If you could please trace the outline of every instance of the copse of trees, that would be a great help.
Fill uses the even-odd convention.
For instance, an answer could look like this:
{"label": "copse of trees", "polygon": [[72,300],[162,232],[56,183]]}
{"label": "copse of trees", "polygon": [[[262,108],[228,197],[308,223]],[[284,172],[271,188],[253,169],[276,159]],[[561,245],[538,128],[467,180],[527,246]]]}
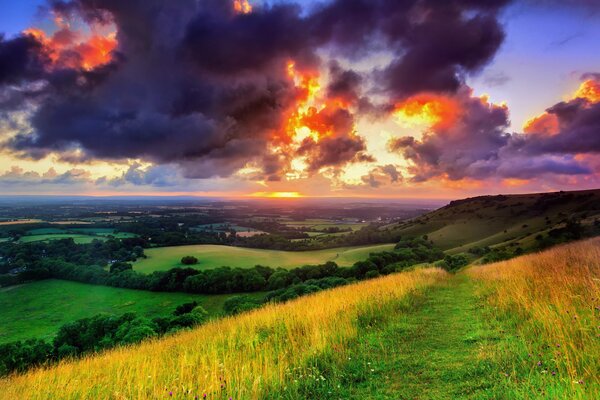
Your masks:
{"label": "copse of trees", "polygon": [[236,237],[235,244],[245,247],[279,250],[294,251],[315,250],[339,247],[367,245],[369,244],[390,243],[398,242],[401,238],[401,234],[397,231],[392,229],[380,229],[379,225],[374,224],[362,228],[353,232],[338,236],[333,235],[329,236],[324,236],[317,240],[293,241],[289,240],[288,235],[281,232],[273,234],[258,235],[250,237]]}

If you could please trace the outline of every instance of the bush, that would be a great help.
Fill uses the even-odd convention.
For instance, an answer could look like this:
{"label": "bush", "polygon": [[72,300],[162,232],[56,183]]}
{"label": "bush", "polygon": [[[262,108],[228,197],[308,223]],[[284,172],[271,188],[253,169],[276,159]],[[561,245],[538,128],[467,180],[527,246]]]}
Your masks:
{"label": "bush", "polygon": [[262,302],[251,298],[248,296],[243,295],[241,296],[235,296],[230,298],[226,300],[223,307],[224,311],[227,315],[233,315],[252,310],[257,308],[261,306]]}
{"label": "bush", "polygon": [[458,255],[454,256],[450,255],[446,255],[444,259],[440,264],[441,267],[447,271],[452,272],[457,270],[469,264],[469,261],[467,257],[463,255]]}
{"label": "bush", "polygon": [[181,263],[184,265],[194,265],[198,264],[198,260],[196,257],[190,256],[185,256],[181,259]]}
{"label": "bush", "polygon": [[110,273],[120,273],[128,270],[132,270],[134,268],[131,264],[123,262],[114,262],[110,267]]}

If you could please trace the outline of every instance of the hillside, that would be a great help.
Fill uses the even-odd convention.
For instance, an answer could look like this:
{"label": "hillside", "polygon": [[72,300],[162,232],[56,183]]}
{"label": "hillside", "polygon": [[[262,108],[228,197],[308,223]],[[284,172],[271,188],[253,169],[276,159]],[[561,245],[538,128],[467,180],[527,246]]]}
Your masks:
{"label": "hillside", "polygon": [[506,246],[528,248],[533,246],[538,235],[547,235],[550,231],[564,227],[567,221],[574,219],[580,221],[583,226],[590,226],[600,219],[600,190],[517,195],[484,196],[455,201],[444,207],[414,219],[385,227],[396,231],[404,237],[413,237],[425,235],[437,246],[451,253],[467,252],[470,248],[489,246],[494,247]]}
{"label": "hillside", "polygon": [[359,399],[366,398],[387,399],[410,398],[435,399],[512,399],[550,398],[563,399],[596,399],[600,395],[597,294],[600,290],[600,239],[571,244],[504,262],[471,268],[454,276],[437,269],[419,269],[322,292],[280,305],[273,305],[238,316],[208,323],[194,330],[127,348],[123,348],[0,380],[0,398],[55,399],[146,399],[150,398],[197,399]]}

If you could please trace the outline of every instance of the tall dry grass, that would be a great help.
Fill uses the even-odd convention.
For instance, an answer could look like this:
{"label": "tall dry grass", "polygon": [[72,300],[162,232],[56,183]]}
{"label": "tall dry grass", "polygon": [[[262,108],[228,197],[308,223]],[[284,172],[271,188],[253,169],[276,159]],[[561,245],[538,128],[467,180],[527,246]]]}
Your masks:
{"label": "tall dry grass", "polygon": [[446,273],[438,269],[428,269],[393,275],[323,292],[282,305],[273,305],[244,315],[212,322],[192,331],[128,348],[122,348],[76,361],[62,363],[54,367],[0,380],[0,397],[4,399],[107,399],[202,398],[205,392],[209,398],[260,399],[287,385],[291,369],[300,367],[312,357],[326,351],[338,352],[357,335],[357,318],[366,313],[384,312],[385,308],[405,298],[411,292],[447,278]]}
{"label": "tall dry grass", "polygon": [[[483,289],[500,322],[505,325],[513,325],[518,335],[515,341],[521,343],[521,347],[515,345],[509,353],[518,352],[511,357],[521,357],[521,371],[529,369],[529,382],[535,382],[535,376],[546,377],[546,390],[549,382],[558,381],[557,386],[571,387],[570,397],[597,398],[600,379],[600,238],[562,246],[539,253],[469,270],[468,274],[483,283]],[[560,398],[561,391],[557,391],[551,398]]]}

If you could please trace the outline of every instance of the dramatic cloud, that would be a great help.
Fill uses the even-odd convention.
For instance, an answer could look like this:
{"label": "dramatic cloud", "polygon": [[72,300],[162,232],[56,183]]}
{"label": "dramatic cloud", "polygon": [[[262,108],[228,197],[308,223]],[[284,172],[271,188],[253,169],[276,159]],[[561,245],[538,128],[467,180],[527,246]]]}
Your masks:
{"label": "dramatic cloud", "polygon": [[[178,165],[187,178],[227,177],[253,166],[256,180],[275,181],[290,175],[318,174],[322,169],[338,169],[352,163],[373,163],[376,158],[369,154],[364,133],[356,131],[357,121],[363,117],[390,113],[397,103],[422,92],[452,94],[463,86],[465,75],[477,72],[491,60],[505,37],[496,15],[509,0],[474,1],[470,0],[330,0],[309,8],[288,1],[261,6],[245,0],[185,0],[173,2],[161,0],[53,0],[48,4],[58,27],[50,34],[34,28],[11,40],[0,39],[0,105],[7,111],[29,108],[29,127],[3,139],[3,148],[20,156],[38,159],[54,153],[69,161],[75,153],[78,160],[141,160],[159,165]],[[384,52],[389,61],[360,73],[344,66],[348,60],[360,61]],[[165,183],[136,167],[121,179],[130,182]],[[475,116],[465,124],[486,124]],[[430,156],[410,156],[414,162]],[[425,178],[433,172],[421,171]],[[35,83],[37,90],[26,90]]]}
{"label": "dramatic cloud", "polygon": [[[451,180],[472,179],[483,179],[494,177],[528,179],[545,175],[590,175],[594,169],[588,165],[585,155],[600,154],[600,74],[585,74],[584,81],[572,100],[559,103],[547,109],[545,113],[530,120],[526,125],[523,133],[508,134],[508,107],[491,104],[484,98],[473,97],[467,88],[446,99],[458,111],[452,114],[453,123],[444,124],[450,117],[446,114],[439,114],[445,109],[434,108],[430,113],[431,127],[420,140],[413,137],[404,137],[391,140],[389,146],[391,150],[401,152],[405,158],[411,162],[410,172],[414,181],[423,181],[435,178],[443,178]],[[427,111],[422,108],[417,110],[420,117]]]}

